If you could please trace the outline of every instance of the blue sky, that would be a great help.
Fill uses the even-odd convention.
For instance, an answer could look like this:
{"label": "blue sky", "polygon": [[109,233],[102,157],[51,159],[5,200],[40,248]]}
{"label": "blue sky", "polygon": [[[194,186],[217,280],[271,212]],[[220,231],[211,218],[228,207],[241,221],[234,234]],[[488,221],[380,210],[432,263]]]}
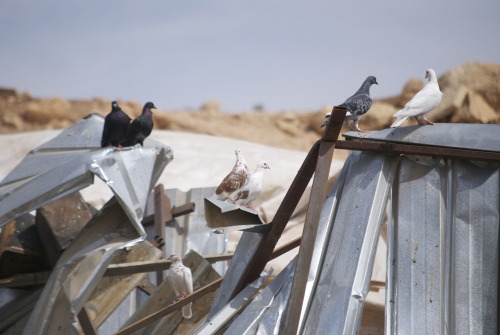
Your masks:
{"label": "blue sky", "polygon": [[500,64],[500,0],[428,0],[328,1],[216,0],[194,1],[147,0],[143,1],[115,0],[60,1],[50,0],[0,0],[0,86],[26,91],[37,97],[59,96],[71,99],[90,99],[94,97],[155,102],[157,107],[168,110],[199,107],[205,100],[219,100],[224,111],[243,111],[259,104],[270,110],[310,110],[341,103],[357,89],[368,75],[375,75],[380,83],[371,90],[373,98],[381,98],[398,94],[407,80],[413,77],[423,78],[427,68],[434,68],[439,76],[448,70],[468,61],[486,61]]}

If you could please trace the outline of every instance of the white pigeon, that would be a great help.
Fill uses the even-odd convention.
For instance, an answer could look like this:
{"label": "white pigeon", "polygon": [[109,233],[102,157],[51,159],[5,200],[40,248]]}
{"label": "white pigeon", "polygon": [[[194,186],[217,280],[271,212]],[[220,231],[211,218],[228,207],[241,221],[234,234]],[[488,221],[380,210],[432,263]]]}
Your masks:
{"label": "white pigeon", "polygon": [[429,79],[428,83],[399,111],[392,116],[397,117],[397,119],[391,126],[391,128],[400,126],[407,118],[413,117],[417,121],[419,125],[433,125],[433,123],[425,118],[425,114],[433,110],[440,104],[443,94],[440,90],[435,72],[433,69],[427,69],[425,77]]}
{"label": "white pigeon", "polygon": [[[182,299],[193,292],[193,286],[192,275],[191,270],[187,267],[183,265],[182,260],[177,254],[172,254],[168,259],[172,262],[168,271],[168,277],[171,285],[176,295],[178,300]],[[192,317],[192,313],[191,309],[192,303],[190,303],[182,307],[182,313],[183,317],[188,319]]]}
{"label": "white pigeon", "polygon": [[215,195],[216,199],[223,201],[230,200],[231,195],[235,194],[247,184],[250,178],[250,174],[245,160],[243,157],[241,149],[236,149],[235,152],[237,160],[233,168],[227,176],[223,180],[216,190]]}
{"label": "white pigeon", "polygon": [[251,203],[259,196],[262,190],[262,184],[263,174],[265,169],[270,169],[269,165],[265,161],[261,161],[257,166],[254,173],[251,175],[250,179],[246,185],[236,193],[236,192],[232,194],[235,195],[229,198],[236,203],[243,206],[250,207]]}

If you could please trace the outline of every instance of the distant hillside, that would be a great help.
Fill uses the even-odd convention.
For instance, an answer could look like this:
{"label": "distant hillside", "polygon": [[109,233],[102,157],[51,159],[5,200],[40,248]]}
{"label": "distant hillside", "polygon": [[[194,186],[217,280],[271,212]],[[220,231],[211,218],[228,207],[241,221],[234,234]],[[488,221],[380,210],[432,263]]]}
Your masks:
{"label": "distant hillside", "polygon": [[[285,111],[277,113],[269,113],[260,110],[236,114],[223,113],[218,102],[212,101],[206,103],[197,110],[179,111],[156,110],[154,116],[155,128],[206,134],[236,138],[289,149],[308,150],[323,131],[320,127],[324,120],[325,112],[330,111],[332,106],[324,107],[316,111],[300,112]],[[471,62],[450,70],[439,78],[439,83],[444,96],[441,104],[428,118],[436,122],[490,123],[500,123],[500,64]],[[21,132],[35,130],[64,128],[85,116],[92,113],[107,114],[110,109],[110,101],[98,98],[85,101],[64,100],[60,98],[38,99],[33,97],[28,93],[20,93],[13,89],[0,89],[0,133]],[[399,96],[375,101],[370,111],[365,115],[360,123],[361,129],[372,130],[383,129],[391,124],[392,114],[404,105],[424,84],[421,78],[413,78],[408,81]],[[142,108],[142,103],[131,101],[119,101],[122,109],[132,117],[138,116]],[[409,124],[416,123],[410,120]]]}

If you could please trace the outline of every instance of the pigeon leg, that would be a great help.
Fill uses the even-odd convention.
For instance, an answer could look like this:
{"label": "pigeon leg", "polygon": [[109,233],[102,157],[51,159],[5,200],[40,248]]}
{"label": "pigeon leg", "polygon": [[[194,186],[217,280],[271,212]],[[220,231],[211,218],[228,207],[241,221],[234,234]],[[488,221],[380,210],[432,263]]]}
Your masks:
{"label": "pigeon leg", "polygon": [[364,133],[368,132],[365,130],[361,130],[358,125],[358,121],[355,121],[354,124],[354,129],[352,128],[350,129],[355,130],[359,132]]}
{"label": "pigeon leg", "polygon": [[418,116],[420,117],[415,117],[415,118],[419,125],[434,125],[434,123],[428,120],[424,117]]}
{"label": "pigeon leg", "polygon": [[352,129],[362,133],[366,133],[368,131],[366,130],[362,130],[358,127],[355,127],[355,129]]}
{"label": "pigeon leg", "polygon": [[350,130],[355,131],[362,131],[356,126],[358,125],[353,125],[351,121],[353,121],[348,119],[345,122],[345,124]]}

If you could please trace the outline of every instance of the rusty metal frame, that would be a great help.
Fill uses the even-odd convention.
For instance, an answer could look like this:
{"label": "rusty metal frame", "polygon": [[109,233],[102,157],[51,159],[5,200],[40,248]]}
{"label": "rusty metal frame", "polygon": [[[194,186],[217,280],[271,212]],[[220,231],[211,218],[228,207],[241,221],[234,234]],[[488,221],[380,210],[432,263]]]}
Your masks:
{"label": "rusty metal frame", "polygon": [[[313,175],[323,171],[319,174],[324,175],[324,171],[329,171],[333,152],[334,142],[338,138],[346,112],[346,108],[334,107],[331,115],[331,119],[321,139],[313,145],[294,179],[267,230],[262,235],[249,232],[244,233],[236,250],[234,262],[238,265],[230,266],[209,314],[208,318],[212,317],[221,308],[233,298],[250,283],[257,279],[270,259],[273,251]],[[317,182],[315,187],[323,189],[316,192],[313,186],[312,194],[316,193],[325,194],[326,183]],[[236,256],[241,254],[252,255],[248,258]],[[244,252],[238,253],[239,248],[245,248]],[[324,202],[322,198],[318,207]],[[320,166],[317,165],[320,160]]]}
{"label": "rusty metal frame", "polygon": [[461,159],[480,160],[494,162],[500,162],[500,152],[486,151],[467,149],[461,149],[439,146],[404,144],[371,140],[366,140],[352,139],[354,140],[336,141],[336,148],[339,149],[364,151],[375,152],[386,154],[400,154],[415,155]]}
{"label": "rusty metal frame", "polygon": [[290,295],[284,316],[282,324],[282,334],[295,334],[298,329],[304,296],[308,278],[309,270],[317,234],[321,210],[325,198],[327,181],[329,176],[329,172],[337,139],[339,135],[346,112],[347,110],[334,107],[326,130],[320,142],[320,147],[315,168],[313,183],[305,220],[300,248],[297,261],[297,268],[301,271],[296,271],[294,275]]}

